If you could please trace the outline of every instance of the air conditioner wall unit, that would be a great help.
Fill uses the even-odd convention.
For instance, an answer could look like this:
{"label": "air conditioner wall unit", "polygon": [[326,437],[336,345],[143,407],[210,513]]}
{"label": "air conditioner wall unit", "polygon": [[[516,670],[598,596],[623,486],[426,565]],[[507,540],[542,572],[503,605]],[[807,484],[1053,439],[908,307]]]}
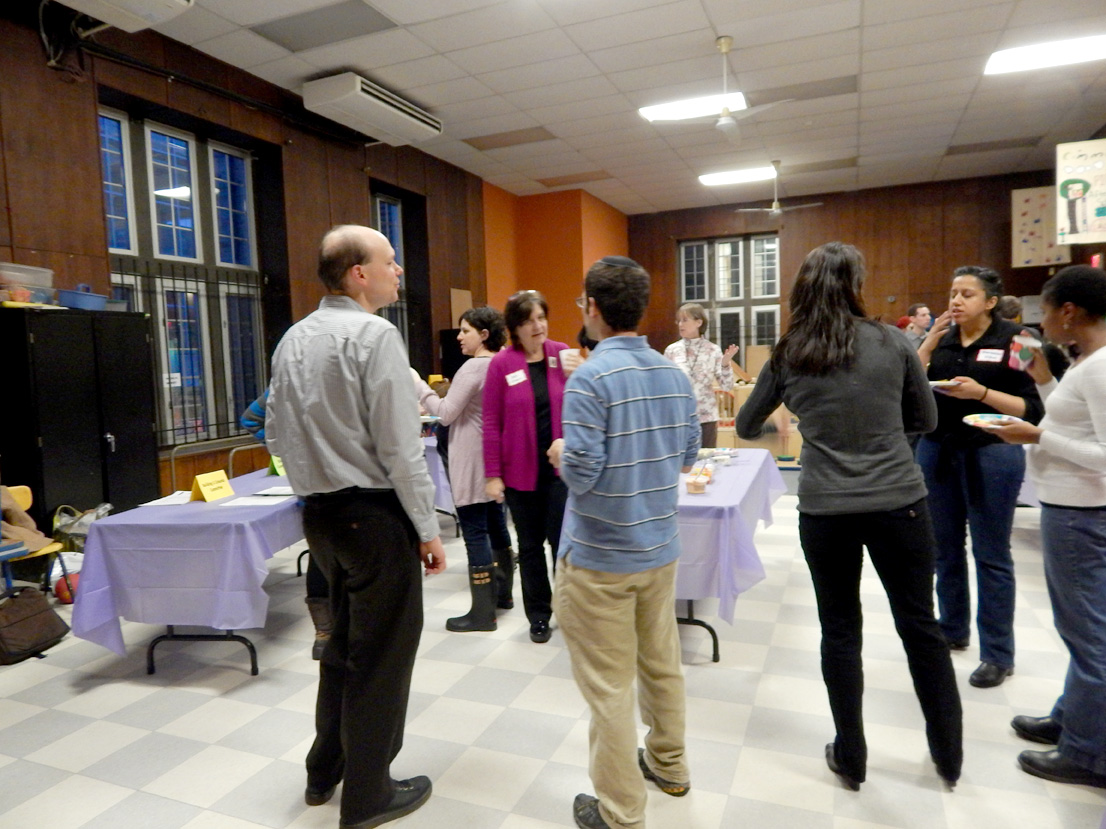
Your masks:
{"label": "air conditioner wall unit", "polygon": [[64,5],[126,32],[135,32],[170,20],[192,7],[195,0],[58,0]]}
{"label": "air conditioner wall unit", "polygon": [[303,101],[306,109],[391,145],[400,146],[421,142],[441,135],[443,128],[441,121],[413,104],[353,72],[347,72],[305,83],[303,89]]}

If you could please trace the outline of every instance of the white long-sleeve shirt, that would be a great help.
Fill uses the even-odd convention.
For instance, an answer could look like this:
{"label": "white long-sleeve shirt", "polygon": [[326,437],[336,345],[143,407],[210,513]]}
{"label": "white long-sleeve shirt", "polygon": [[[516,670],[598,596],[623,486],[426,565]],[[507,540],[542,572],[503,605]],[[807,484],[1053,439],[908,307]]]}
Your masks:
{"label": "white long-sleeve shirt", "polygon": [[1028,450],[1028,471],[1037,488],[1040,502],[1061,506],[1106,507],[1106,348],[1101,348],[1070,368],[1059,383],[1054,380],[1037,388],[1045,405],[1045,415],[1039,424],[1043,431],[1038,445],[1031,445]]}
{"label": "white long-sleeve shirt", "polygon": [[378,315],[371,314],[347,296],[328,295],[321,300],[319,308],[288,330],[275,351],[266,418],[266,442],[271,452],[280,456],[294,492],[299,496],[331,492],[351,487],[394,490],[422,542],[440,535],[434,508],[434,486],[426,467],[416,398],[413,393],[407,352],[395,326]]}

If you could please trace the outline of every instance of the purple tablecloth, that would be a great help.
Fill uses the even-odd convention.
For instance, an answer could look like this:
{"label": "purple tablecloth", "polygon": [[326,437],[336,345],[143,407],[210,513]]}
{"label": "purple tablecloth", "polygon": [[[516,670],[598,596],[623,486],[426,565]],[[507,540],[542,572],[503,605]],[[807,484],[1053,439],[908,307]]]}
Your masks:
{"label": "purple tablecloth", "polygon": [[435,486],[435,508],[449,515],[456,516],[456,512],[447,473],[443,462],[437,450],[437,438],[433,436],[423,437],[425,459],[430,475]]}
{"label": "purple tablecloth", "polygon": [[689,496],[681,480],[678,521],[682,552],[677,574],[676,597],[682,601],[716,597],[720,600],[719,616],[732,625],[735,601],[738,595],[765,578],[765,572],[756,550],[753,538],[758,519],[768,526],[772,523],[772,505],[787,489],[770,453],[763,449],[741,449],[729,465],[717,468],[705,494]]}
{"label": "purple tablecloth", "polygon": [[[205,626],[223,631],[264,627],[269,597],[262,587],[268,571],[265,561],[303,537],[300,505],[294,498],[268,506],[221,506],[220,502],[193,502],[180,505],[140,507],[102,519],[91,525],[73,615],[73,633],[123,655],[125,650],[119,618],[152,624]],[[270,486],[287,485],[287,478],[268,476],[263,469],[231,480],[236,497],[253,494]]]}

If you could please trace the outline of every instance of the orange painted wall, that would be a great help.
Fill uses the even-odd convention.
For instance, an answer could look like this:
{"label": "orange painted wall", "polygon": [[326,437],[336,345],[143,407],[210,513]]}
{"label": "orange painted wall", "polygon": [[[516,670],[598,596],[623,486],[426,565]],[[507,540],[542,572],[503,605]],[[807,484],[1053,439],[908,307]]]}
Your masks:
{"label": "orange painted wall", "polygon": [[518,238],[519,197],[489,183],[483,181],[484,238],[485,248],[487,304],[502,310],[508,297],[518,290]]}
{"label": "orange painted wall", "polygon": [[608,255],[628,256],[628,219],[624,214],[587,192],[581,190],[581,222],[583,230],[583,239],[582,260],[585,270],[598,259]]}
{"label": "orange painted wall", "polygon": [[582,262],[582,241],[581,190],[571,190],[519,198],[518,253],[518,289],[537,289],[546,296],[549,306],[549,337],[562,342],[573,342],[582,322],[574,301],[580,294],[584,268]]}
{"label": "orange painted wall", "polygon": [[628,255],[628,220],[625,215],[585,191],[573,190],[530,196],[518,197],[485,182],[483,188],[488,304],[502,309],[507,298],[518,289],[540,290],[549,302],[550,338],[573,344],[582,322],[574,301],[580,295],[583,276],[594,261],[606,255]]}

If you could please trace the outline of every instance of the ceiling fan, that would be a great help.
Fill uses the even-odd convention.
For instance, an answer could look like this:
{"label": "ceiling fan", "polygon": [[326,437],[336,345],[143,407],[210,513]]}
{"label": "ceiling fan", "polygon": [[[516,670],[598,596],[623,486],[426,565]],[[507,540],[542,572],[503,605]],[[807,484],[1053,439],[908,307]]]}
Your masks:
{"label": "ceiling fan", "polygon": [[772,217],[776,217],[790,211],[822,206],[823,202],[814,202],[795,205],[783,206],[779,203],[778,188],[780,160],[773,160],[771,164],[777,174],[773,179],[773,198],[771,206],[767,208],[739,208],[734,211],[740,213],[765,213]]}
{"label": "ceiling fan", "polygon": [[[728,92],[728,81],[729,69],[726,55],[732,50],[733,40],[732,36],[718,36],[716,40],[716,47],[722,57],[722,95],[702,98],[651,107],[645,107],[638,111],[650,122],[659,122],[688,124],[711,123],[732,142],[737,143],[741,137],[738,121],[746,118],[792,99],[785,99],[750,107],[746,105],[744,97],[740,92],[732,94]],[[686,115],[660,111],[677,105],[687,105],[693,114]],[[693,111],[698,104],[698,112]],[[700,115],[708,111],[710,115]]]}

